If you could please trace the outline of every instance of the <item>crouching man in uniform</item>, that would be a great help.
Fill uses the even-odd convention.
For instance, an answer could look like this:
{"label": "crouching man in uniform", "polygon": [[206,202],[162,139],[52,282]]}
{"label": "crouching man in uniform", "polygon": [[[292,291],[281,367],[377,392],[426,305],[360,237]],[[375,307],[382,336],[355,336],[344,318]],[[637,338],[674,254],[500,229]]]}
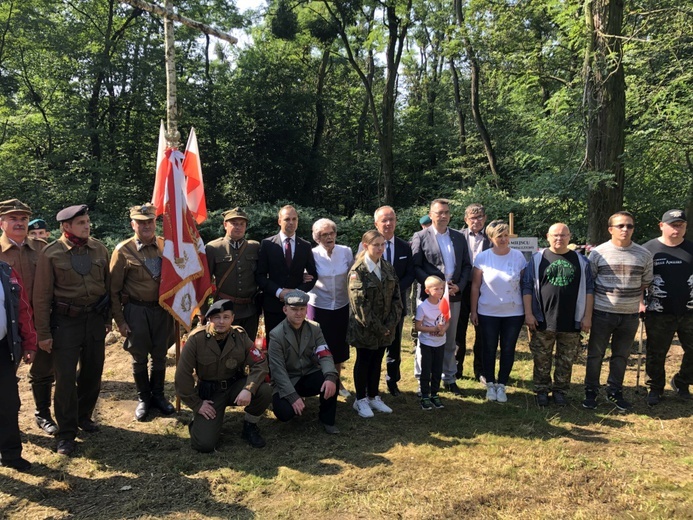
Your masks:
{"label": "crouching man in uniform", "polygon": [[328,434],[340,433],[335,424],[337,401],[336,385],[338,374],[333,361],[333,357],[326,343],[319,324],[305,319],[309,300],[308,294],[299,290],[293,290],[285,295],[285,304],[283,308],[286,318],[271,331],[268,350],[272,381],[274,387],[273,410],[279,420],[285,422],[304,412],[305,408],[303,397],[320,395],[319,419]]}
{"label": "crouching man in uniform", "polygon": [[[265,381],[268,371],[267,359],[241,327],[233,326],[233,303],[229,300],[219,300],[212,305],[206,313],[207,323],[204,327],[199,327],[191,333],[184,347],[176,370],[175,381],[176,390],[181,399],[194,413],[194,418],[189,427],[192,448],[200,452],[213,452],[220,437],[226,406],[245,406],[245,417],[241,436],[253,447],[260,448],[265,446],[265,441],[260,434],[257,424],[270,403],[272,396],[271,387]],[[193,370],[198,378],[196,386]]]}
{"label": "crouching man in uniform", "polygon": [[[174,340],[174,325],[172,316],[158,303],[163,245],[164,239],[156,236],[156,207],[148,203],[130,208],[131,225],[136,235],[117,245],[112,255],[110,264],[112,312],[120,333],[125,339],[124,348],[132,357],[133,376],[138,394],[138,404],[135,410],[136,421],[145,421],[151,407],[157,408],[165,415],[171,415],[176,411],[164,394],[167,350]],[[148,372],[148,359],[151,355],[151,376]]]}

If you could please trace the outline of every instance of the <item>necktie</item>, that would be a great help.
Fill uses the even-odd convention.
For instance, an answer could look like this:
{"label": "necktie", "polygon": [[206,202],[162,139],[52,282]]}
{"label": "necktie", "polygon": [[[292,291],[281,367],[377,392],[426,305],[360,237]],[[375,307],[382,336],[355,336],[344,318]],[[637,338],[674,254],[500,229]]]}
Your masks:
{"label": "necktie", "polygon": [[290,238],[286,238],[285,241],[284,251],[285,255],[285,260],[287,267],[291,266],[292,259],[291,242]]}
{"label": "necktie", "polygon": [[388,263],[392,264],[392,258],[391,245],[390,241],[387,241],[386,244],[387,244],[386,255],[386,259],[388,262]]}

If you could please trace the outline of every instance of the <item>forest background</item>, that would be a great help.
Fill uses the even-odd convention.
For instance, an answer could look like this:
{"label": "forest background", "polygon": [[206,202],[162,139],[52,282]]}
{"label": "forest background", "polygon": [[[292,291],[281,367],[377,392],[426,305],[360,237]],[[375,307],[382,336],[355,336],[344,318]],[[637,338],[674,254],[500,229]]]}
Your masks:
{"label": "forest background", "polygon": [[[182,14],[249,37],[250,44],[232,46],[183,26],[176,27],[179,122],[185,144],[189,127],[196,127],[211,217],[201,230],[205,241],[221,234],[221,210],[244,205],[251,213],[250,237],[259,239],[276,231],[276,208],[289,201],[299,206],[302,236],[309,237],[311,222],[327,215],[338,221],[341,241],[353,246],[372,223],[372,211],[385,201],[398,209],[400,236],[411,236],[432,197],[450,197],[455,210],[452,226],[461,228],[464,205],[482,202],[493,219],[514,212],[516,234],[543,237],[551,222],[567,221],[578,243],[598,243],[606,237],[606,215],[622,207],[636,214],[638,242],[658,235],[657,221],[665,210],[676,207],[693,210],[693,92],[693,8],[675,0],[322,0],[275,0],[241,14],[232,0],[188,0],[174,2]],[[163,23],[160,18],[115,0],[3,0],[0,4],[0,198],[20,197],[52,225],[55,213],[67,204],[88,203],[96,236],[112,245],[129,232],[127,207],[151,199],[159,122],[166,112]]]}

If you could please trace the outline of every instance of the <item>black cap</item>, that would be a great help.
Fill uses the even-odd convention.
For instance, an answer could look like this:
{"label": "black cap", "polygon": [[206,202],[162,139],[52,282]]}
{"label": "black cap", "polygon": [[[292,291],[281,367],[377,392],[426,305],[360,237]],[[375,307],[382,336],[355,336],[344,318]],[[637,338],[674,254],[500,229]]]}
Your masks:
{"label": "black cap", "polygon": [[227,299],[223,299],[215,302],[208,310],[204,316],[208,319],[215,315],[225,311],[229,311],[233,312],[234,305],[232,301]]}
{"label": "black cap", "polygon": [[29,222],[28,226],[30,231],[31,230],[41,230],[39,229],[47,230],[47,223],[42,219],[38,218]]}
{"label": "black cap", "polygon": [[72,219],[79,216],[86,215],[88,212],[88,206],[84,204],[80,205],[76,205],[67,207],[58,212],[56,216],[56,220],[61,223]]}
{"label": "black cap", "polygon": [[669,224],[676,222],[682,221],[683,222],[687,222],[686,216],[683,210],[676,209],[672,209],[664,213],[662,217],[661,222]]}

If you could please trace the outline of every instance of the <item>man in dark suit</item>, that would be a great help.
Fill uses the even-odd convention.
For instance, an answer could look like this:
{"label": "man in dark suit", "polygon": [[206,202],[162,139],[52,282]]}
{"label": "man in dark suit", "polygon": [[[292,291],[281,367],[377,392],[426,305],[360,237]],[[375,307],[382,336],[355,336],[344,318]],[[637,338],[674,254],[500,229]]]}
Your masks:
{"label": "man in dark suit", "polygon": [[[262,241],[259,249],[256,277],[257,284],[264,294],[263,305],[266,334],[269,338],[269,332],[283,321],[285,317],[283,311],[285,295],[295,288],[306,292],[310,291],[316,283],[318,275],[310,243],[296,236],[296,232],[298,225],[298,215],[294,207],[288,205],[281,208],[278,215],[279,233]],[[304,272],[312,278],[309,282],[304,282]]]}
{"label": "man in dark suit", "polygon": [[404,307],[400,321],[396,330],[396,334],[393,342],[387,349],[386,365],[387,371],[386,379],[389,392],[394,396],[400,395],[398,384],[401,377],[400,371],[402,330],[405,317],[407,313],[406,302],[406,294],[415,278],[414,267],[411,247],[406,241],[394,236],[397,221],[394,209],[389,206],[382,206],[375,211],[374,218],[374,224],[377,230],[382,234],[386,241],[383,258],[392,264],[398,277],[401,297]]}
{"label": "man in dark suit", "polygon": [[[491,248],[492,244],[485,233],[486,216],[484,206],[474,202],[465,209],[465,223],[469,226],[461,231],[467,242],[470,260],[473,266],[475,258],[481,251]],[[456,378],[462,378],[463,368],[466,352],[466,338],[470,314],[471,276],[469,281],[462,292],[461,310],[456,333],[456,343],[457,347],[456,358],[457,365]],[[474,360],[474,378],[480,381],[482,377],[482,351],[481,332],[479,326],[474,326],[475,334],[475,340],[473,348]],[[485,384],[485,379],[481,382]]]}
{"label": "man in dark suit", "polygon": [[[437,276],[447,282],[450,301],[450,325],[447,331],[443,365],[443,380],[445,389],[456,395],[461,394],[456,382],[455,338],[462,300],[462,291],[470,280],[471,266],[467,243],[461,232],[448,228],[451,216],[449,202],[445,199],[436,199],[431,203],[429,215],[433,223],[430,227],[415,234],[412,241],[412,248],[416,278],[423,287],[427,276]],[[418,379],[420,372],[419,362],[415,368],[415,375]],[[421,358],[417,351],[417,361]],[[422,294],[421,299],[426,297]]]}

